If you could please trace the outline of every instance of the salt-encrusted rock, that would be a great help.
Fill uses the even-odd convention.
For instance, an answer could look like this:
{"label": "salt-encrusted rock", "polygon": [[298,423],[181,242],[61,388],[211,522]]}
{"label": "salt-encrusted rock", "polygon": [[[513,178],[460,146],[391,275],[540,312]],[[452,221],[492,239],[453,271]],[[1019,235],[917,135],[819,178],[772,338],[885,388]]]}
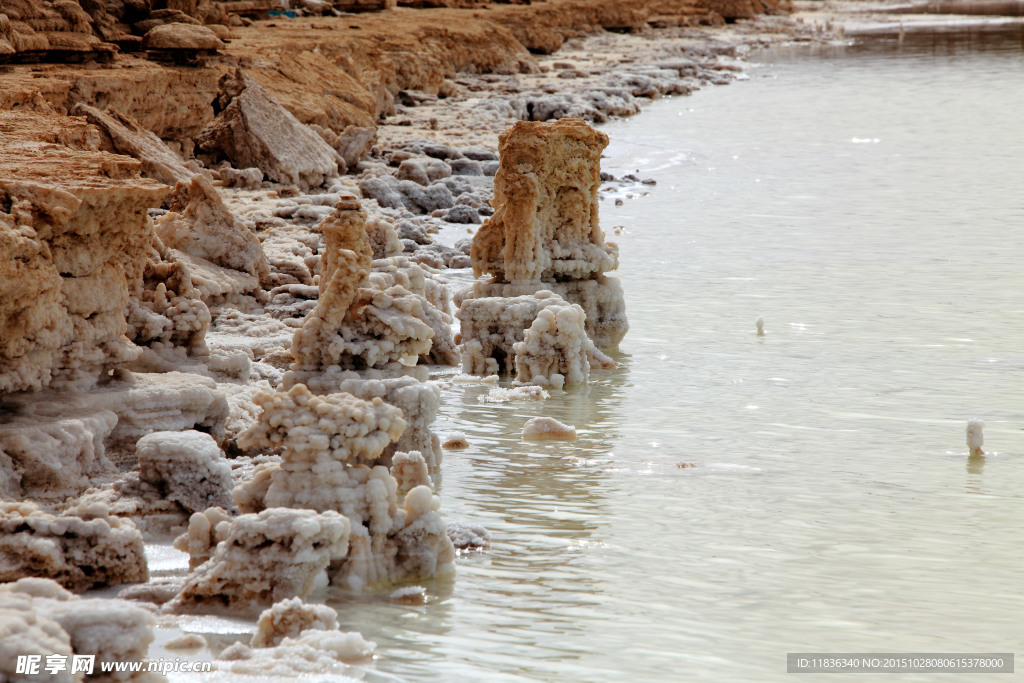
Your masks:
{"label": "salt-encrusted rock", "polygon": [[[70,637],[55,620],[35,609],[31,595],[11,592],[0,592],[0,681],[21,681],[32,680],[16,670],[19,655],[39,655],[42,659],[51,654],[71,658],[72,650]],[[67,683],[81,679],[81,675],[73,677],[69,671],[62,671],[50,677],[41,667],[42,674],[35,679]]]}
{"label": "salt-encrusted rock", "polygon": [[519,122],[499,136],[501,166],[495,178],[495,213],[476,234],[473,246],[474,272],[478,275],[489,273],[500,279],[515,282],[548,279],[584,279],[615,269],[618,261],[617,247],[606,244],[598,222],[598,189],[600,185],[600,153],[608,144],[607,136],[577,119],[565,119],[549,124]]}
{"label": "salt-encrusted rock", "polygon": [[398,452],[393,455],[390,472],[397,482],[398,492],[404,494],[419,486],[431,487],[431,482],[429,477],[427,465],[422,455],[418,451],[406,452]]}
{"label": "salt-encrusted rock", "polygon": [[474,236],[471,253],[475,275],[491,274],[493,279],[477,283],[464,297],[514,297],[547,289],[582,307],[587,316],[587,333],[598,348],[616,347],[628,328],[621,287],[616,280],[603,274],[618,267],[618,249],[613,243],[606,243],[598,222],[598,189],[600,185],[600,154],[608,142],[607,136],[587,126],[581,119],[563,119],[552,124],[519,122],[499,137],[501,157],[500,167],[495,179],[494,213]]}
{"label": "salt-encrusted rock", "polygon": [[521,433],[524,439],[533,440],[546,440],[575,441],[577,437],[575,427],[560,422],[554,418],[546,417],[538,417],[527,420]]}
{"label": "salt-encrusted rock", "polygon": [[270,605],[286,598],[307,596],[314,590],[331,560],[343,557],[346,553],[350,528],[349,521],[334,511],[319,513],[310,510],[275,508],[256,514],[241,515],[232,521],[224,541],[219,543],[210,559],[191,572],[182,591],[165,607],[169,611],[179,613],[211,612],[226,609],[237,611]]}
{"label": "salt-encrusted rock", "polygon": [[87,506],[83,509],[72,509],[62,515],[56,516],[43,512],[33,503],[0,503],[0,582],[13,581],[23,577],[50,577],[71,590],[81,591],[97,586],[146,581],[148,574],[142,536],[131,521],[109,516],[107,508],[101,505]]}
{"label": "salt-encrusted rock", "polygon": [[142,480],[158,488],[163,496],[180,504],[189,512],[200,512],[213,507],[232,508],[230,493],[232,487],[231,468],[217,444],[210,435],[198,431],[168,432],[164,431],[147,434],[136,443],[136,450]]}
{"label": "salt-encrusted rock", "polygon": [[[374,464],[387,444],[399,438],[405,426],[401,411],[377,398],[367,402],[345,393],[321,397],[313,395],[303,384],[296,384],[287,393],[262,391],[256,394],[254,401],[262,410],[259,422],[238,436],[238,442],[244,448],[260,447],[285,449],[285,470],[293,473],[300,468],[298,463],[311,464],[331,461],[352,464]],[[278,499],[272,484],[266,501],[272,506],[284,505],[291,501]]]}
{"label": "salt-encrusted rock", "polygon": [[225,76],[222,80],[224,110],[198,135],[197,142],[204,151],[222,153],[238,168],[257,167],[271,180],[288,185],[295,185],[305,190],[320,186],[338,175],[338,154],[314,131],[300,122],[253,79],[239,70],[232,76]]}
{"label": "salt-encrusted rock", "polygon": [[118,152],[134,157],[142,163],[142,173],[147,176],[172,187],[179,182],[191,180],[195,173],[188,169],[177,155],[153,133],[143,127],[131,116],[110,108],[104,111],[80,102],[73,110],[74,114],[85,116],[89,122],[100,128],[109,138]]}
{"label": "salt-encrusted rock", "polygon": [[569,303],[580,305],[586,314],[586,332],[598,349],[610,349],[616,347],[628,331],[628,322],[625,314],[624,295],[619,280],[614,277],[599,276],[592,279],[517,283],[504,283],[493,280],[481,280],[456,293],[455,300],[456,305],[473,298],[498,297],[516,297],[535,294],[543,290],[550,290]]}
{"label": "salt-encrusted rock", "polygon": [[252,168],[236,169],[227,167],[220,169],[219,174],[220,180],[227,186],[236,188],[251,189],[256,189],[261,186],[264,176],[263,171],[258,168]]}
{"label": "salt-encrusted rock", "polygon": [[[358,590],[372,584],[450,573],[453,569],[454,552],[444,532],[445,525],[437,511],[439,503],[427,486],[416,486],[399,502],[398,483],[385,467],[377,464],[387,443],[398,438],[405,426],[400,410],[384,403],[378,396],[368,403],[345,393],[321,397],[314,396],[300,383],[286,393],[258,394],[256,399],[263,407],[259,423],[239,436],[241,446],[282,446],[282,463],[265,469],[270,482],[261,504],[268,506],[284,506],[340,512],[351,522],[350,554],[330,567],[331,581]],[[255,497],[248,490],[244,495],[250,502]]]}
{"label": "salt-encrusted rock", "polygon": [[360,662],[373,656],[377,644],[366,640],[357,632],[343,632],[337,629],[325,630],[311,629],[294,638],[285,638],[278,646],[253,649],[239,642],[222,651],[219,660],[214,663],[215,668],[232,674],[237,677],[310,678],[322,679],[327,675],[332,680],[341,680],[350,677],[351,669],[344,662]]}
{"label": "salt-encrusted rock", "polygon": [[[91,151],[87,145],[99,143],[94,129],[73,120],[20,112],[1,112],[0,117],[0,393],[41,388],[55,381],[63,386],[88,387],[104,372],[124,365],[140,352],[126,337],[125,309],[129,299],[129,280],[139,276],[149,251],[148,237],[152,229],[146,209],[158,205],[168,189],[152,180],[139,178],[140,162],[126,157]],[[83,149],[71,149],[66,142],[80,137]]]}
{"label": "salt-encrusted rock", "polygon": [[445,212],[444,220],[451,223],[470,224],[479,224],[481,220],[478,210],[472,207],[465,205],[457,205]]}
{"label": "salt-encrusted rock", "polygon": [[[191,354],[202,355],[206,353],[205,335],[212,318],[206,302],[213,302],[216,297],[195,284],[205,284],[194,263],[201,260],[183,253],[167,249],[154,235],[152,248],[140,278],[135,279],[131,284],[126,315],[128,337],[137,345],[146,347],[172,364]],[[241,273],[220,268],[211,263],[203,261],[209,268],[227,272],[238,277],[248,277]],[[258,283],[252,277],[247,290],[258,288]]]}
{"label": "salt-encrusted rock", "polygon": [[550,306],[539,311],[530,328],[525,331],[523,340],[514,344],[516,375],[516,384],[531,384],[559,389],[565,384],[586,383],[590,373],[590,354],[596,354],[610,362],[600,351],[596,350],[592,341],[587,337],[585,329],[585,315],[581,306],[562,303]]}
{"label": "salt-encrusted rock", "polygon": [[351,369],[415,363],[419,356],[431,353],[435,336],[444,341],[444,314],[422,295],[410,291],[398,283],[397,277],[382,276],[369,279],[372,253],[365,227],[366,216],[354,198],[343,198],[330,216],[320,226],[326,241],[326,250],[320,262],[319,301],[294,335],[292,350],[296,370],[312,371],[332,366]]}
{"label": "salt-encrusted rock", "polygon": [[398,255],[403,252],[403,247],[394,225],[379,217],[375,216],[368,219],[365,224],[365,229],[369,239],[373,257],[376,260]]}
{"label": "salt-encrusted rock", "polygon": [[428,187],[432,182],[452,175],[452,168],[442,160],[426,157],[428,158],[416,158],[403,160],[397,170],[395,177],[401,180],[409,180]]}
{"label": "salt-encrusted rock", "polygon": [[359,162],[371,149],[376,139],[376,129],[371,127],[361,127],[354,125],[349,125],[339,134],[314,124],[309,126],[320,135],[338,154],[344,162],[346,169],[353,169]]}
{"label": "salt-encrusted rock", "polygon": [[167,51],[208,51],[212,52],[223,48],[224,44],[211,29],[204,26],[185,23],[169,23],[156,26],[148,31],[143,38],[142,45],[143,49]]}
{"label": "salt-encrusted rock", "polygon": [[107,410],[84,411],[71,409],[59,418],[28,414],[16,415],[0,422],[0,498],[20,499],[27,496],[65,498],[78,494],[91,485],[93,477],[113,476],[118,471],[105,455],[104,441],[116,424],[118,416]]}
{"label": "salt-encrusted rock", "polygon": [[[176,550],[190,554],[190,569],[193,569],[209,559],[217,545],[228,537],[231,527],[231,517],[223,507],[211,507],[201,512],[196,512],[191,515],[186,532],[175,539],[173,544]],[[243,508],[243,512],[250,513],[255,511]]]}
{"label": "salt-encrusted rock", "polygon": [[158,236],[166,247],[179,250],[221,266],[248,274],[258,281],[266,277],[269,271],[269,266],[259,241],[250,229],[242,223],[228,210],[216,188],[203,175],[197,175],[187,182],[178,184],[169,201],[169,212],[156,220],[155,227]]}
{"label": "salt-encrusted rock", "polygon": [[493,297],[465,299],[456,314],[461,324],[463,372],[470,374],[489,374],[515,371],[515,344],[522,341],[526,332],[541,311],[550,306],[564,307],[566,302],[548,290],[542,290],[534,294],[509,298]]}
{"label": "salt-encrusted rock", "polygon": [[337,614],[334,609],[324,605],[305,603],[300,598],[291,598],[277,603],[260,614],[257,624],[257,629],[250,641],[250,646],[257,648],[273,647],[279,645],[285,638],[297,638],[304,632],[310,630],[330,631],[338,628]]}

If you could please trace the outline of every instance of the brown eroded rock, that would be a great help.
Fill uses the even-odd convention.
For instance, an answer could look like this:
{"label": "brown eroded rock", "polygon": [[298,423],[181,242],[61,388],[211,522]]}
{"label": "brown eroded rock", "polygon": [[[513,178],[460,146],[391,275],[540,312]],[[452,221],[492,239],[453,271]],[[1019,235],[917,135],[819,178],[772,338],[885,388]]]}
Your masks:
{"label": "brown eroded rock", "polygon": [[169,23],[156,26],[150,29],[143,38],[142,45],[143,49],[170,51],[216,51],[226,46],[211,29],[204,26],[187,23]]}
{"label": "brown eroded rock", "polygon": [[228,210],[217,190],[205,176],[197,173],[190,181],[178,183],[169,201],[169,212],[155,221],[156,234],[168,248],[179,250],[222,267],[246,273],[253,277],[257,286],[269,273],[269,266],[258,238]]}
{"label": "brown eroded rock", "polygon": [[232,76],[223,78],[221,102],[230,101],[213,122],[203,129],[197,140],[200,147],[207,152],[224,154],[236,168],[259,167],[271,180],[308,189],[322,185],[325,181],[338,175],[340,157],[323,139],[284,108],[259,84],[239,70]]}

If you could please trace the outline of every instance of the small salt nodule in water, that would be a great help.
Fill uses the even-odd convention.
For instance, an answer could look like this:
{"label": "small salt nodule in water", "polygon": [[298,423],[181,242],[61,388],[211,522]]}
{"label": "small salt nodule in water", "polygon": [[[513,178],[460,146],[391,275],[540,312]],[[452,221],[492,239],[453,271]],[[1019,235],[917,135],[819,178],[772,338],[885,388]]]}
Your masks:
{"label": "small salt nodule in water", "polygon": [[764,320],[763,316],[759,316],[756,321],[757,335],[760,336],[765,336],[764,327]]}
{"label": "small salt nodule in water", "polygon": [[968,421],[966,431],[966,442],[970,450],[969,456],[981,456],[985,454],[982,448],[984,442],[983,429],[985,424],[983,420],[977,419],[972,419]]}

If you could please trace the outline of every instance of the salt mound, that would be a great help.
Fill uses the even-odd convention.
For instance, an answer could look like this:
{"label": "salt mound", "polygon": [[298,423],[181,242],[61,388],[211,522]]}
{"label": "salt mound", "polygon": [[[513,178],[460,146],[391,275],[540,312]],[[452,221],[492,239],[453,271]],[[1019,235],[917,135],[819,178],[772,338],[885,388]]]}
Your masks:
{"label": "salt mound", "polygon": [[141,480],[157,487],[165,498],[177,502],[190,512],[202,511],[212,507],[232,508],[230,493],[232,487],[231,468],[213,438],[207,434],[195,431],[179,432],[154,432],[143,437],[136,443],[136,451],[139,463]]}
{"label": "salt mound", "polygon": [[523,439],[536,440],[550,440],[575,441],[577,437],[575,427],[564,424],[550,417],[537,417],[527,421],[522,430]]}

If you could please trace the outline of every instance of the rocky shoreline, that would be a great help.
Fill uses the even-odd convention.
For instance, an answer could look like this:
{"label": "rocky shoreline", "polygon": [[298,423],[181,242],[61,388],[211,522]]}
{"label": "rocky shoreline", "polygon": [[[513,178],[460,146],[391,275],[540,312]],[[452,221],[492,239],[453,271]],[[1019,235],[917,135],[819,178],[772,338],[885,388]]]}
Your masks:
{"label": "rocky shoreline", "polygon": [[[832,26],[773,2],[652,3],[550,0],[534,5],[488,5],[246,20],[218,4],[190,6],[134,23],[104,13],[104,32],[88,30],[89,16],[22,3],[19,20],[0,22],[0,85],[0,551],[0,608],[41,653],[92,654],[108,662],[156,656],[154,629],[177,632],[183,612],[259,617],[251,646],[240,641],[221,650],[194,634],[160,646],[159,655],[187,651],[229,673],[342,672],[346,661],[364,661],[375,647],[356,633],[340,633],[332,609],[301,601],[327,582],[400,602],[426,599],[422,587],[387,588],[454,571],[458,554],[487,548],[489,532],[471,523],[446,523],[429,474],[440,471],[444,451],[465,446],[464,439],[431,431],[446,384],[492,381],[495,368],[515,372],[514,354],[523,355],[522,388],[495,390],[494,401],[538,398],[613,362],[626,325],[616,281],[617,249],[596,227],[598,193],[624,197],[651,190],[647,178],[596,175],[603,136],[582,125],[639,113],[646,102],[742,79],[742,60],[754,49],[781,42],[835,40]],[[531,232],[535,252],[550,252],[546,265],[510,252],[504,245],[526,235],[525,219],[501,213],[527,196],[543,208],[564,201],[582,231],[563,245]],[[533,168],[552,158],[589,158],[569,180],[550,181],[558,200],[518,183],[512,152]],[[152,575],[143,548],[167,548],[171,542],[189,556],[189,568]],[[570,120],[552,152],[521,151],[549,133],[514,123]],[[483,350],[472,345],[499,324],[516,331]],[[113,636],[92,643],[88,614],[102,615]],[[103,599],[72,595],[103,587]],[[3,672],[23,648],[2,658]],[[328,11],[309,1],[302,12]]]}

